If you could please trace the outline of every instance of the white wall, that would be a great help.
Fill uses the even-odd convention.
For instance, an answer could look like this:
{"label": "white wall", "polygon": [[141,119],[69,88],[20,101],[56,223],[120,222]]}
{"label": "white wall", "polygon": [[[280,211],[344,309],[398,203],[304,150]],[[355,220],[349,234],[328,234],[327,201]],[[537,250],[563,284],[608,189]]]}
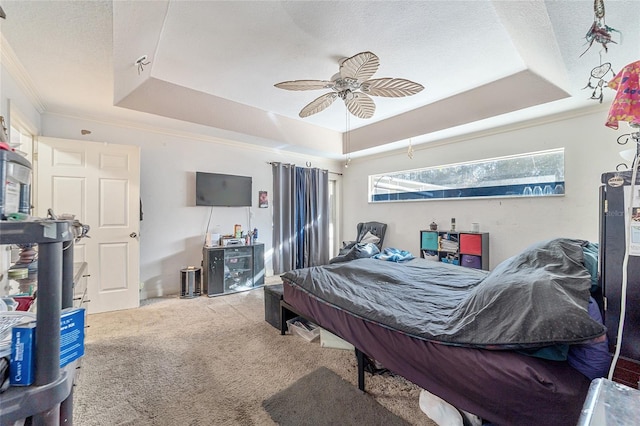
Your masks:
{"label": "white wall", "polygon": [[[455,216],[458,230],[470,230],[472,222],[480,222],[481,231],[490,233],[490,262],[491,268],[534,242],[555,237],[573,237],[598,242],[598,190],[601,173],[613,170],[622,161],[617,152],[630,147],[617,145],[616,138],[621,134],[628,133],[628,127],[622,125],[618,132],[605,127],[607,111],[604,106],[578,116],[564,117],[559,121],[549,121],[529,127],[505,129],[454,140],[437,142],[414,147],[414,158],[409,160],[406,150],[354,160],[344,174],[343,223],[343,239],[352,239],[355,235],[356,224],[361,221],[375,220],[388,223],[384,246],[405,249],[419,257],[419,231],[435,221],[441,229],[449,229],[450,219]],[[369,204],[367,200],[367,187],[368,175],[372,174],[426,167],[550,149],[565,147],[565,167],[566,195],[562,197],[442,200]]]}
{"label": "white wall", "polygon": [[[232,234],[234,224],[241,224],[243,230],[258,228],[260,241],[265,244],[267,275],[272,275],[272,205],[265,209],[257,207],[258,191],[267,190],[272,201],[272,173],[269,161],[291,162],[303,166],[309,161],[312,167],[339,170],[340,165],[329,160],[298,156],[271,149],[219,141],[199,139],[191,135],[161,133],[149,129],[121,126],[48,114],[42,116],[42,134],[49,137],[137,145],[141,147],[141,198],[143,203],[144,217],[140,229],[140,278],[143,285],[142,298],[180,293],[180,269],[189,265],[201,266],[202,250],[209,216],[212,211],[210,231],[219,231],[224,234]],[[200,171],[253,176],[253,208],[245,208],[195,207],[195,171]],[[91,136],[81,136],[80,129],[92,130]]]}
{"label": "white wall", "polygon": [[[40,125],[40,114],[32,104],[24,92],[6,69],[4,62],[0,68],[0,115],[5,118],[5,123],[8,129],[10,123],[9,104],[11,104],[11,110],[15,113],[19,114],[21,120],[32,128],[38,129]],[[6,245],[0,245],[0,286],[4,286],[8,280],[6,272],[10,265],[10,246]]]}
{"label": "white wall", "polygon": [[34,106],[34,100],[29,98],[26,94],[24,87],[17,82],[8,71],[3,63],[1,67],[0,78],[0,114],[7,120],[9,116],[9,102],[10,100],[12,112],[17,112],[22,120],[31,128],[40,129],[41,125],[41,119],[39,111]]}

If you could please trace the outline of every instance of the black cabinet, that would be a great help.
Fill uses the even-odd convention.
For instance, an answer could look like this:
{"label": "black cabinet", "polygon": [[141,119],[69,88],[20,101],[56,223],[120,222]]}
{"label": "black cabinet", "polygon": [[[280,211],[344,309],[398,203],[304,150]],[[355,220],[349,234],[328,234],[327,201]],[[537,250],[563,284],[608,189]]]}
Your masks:
{"label": "black cabinet", "polygon": [[209,296],[214,296],[248,290],[264,285],[264,245],[260,243],[244,246],[208,247],[203,247],[203,293]]}

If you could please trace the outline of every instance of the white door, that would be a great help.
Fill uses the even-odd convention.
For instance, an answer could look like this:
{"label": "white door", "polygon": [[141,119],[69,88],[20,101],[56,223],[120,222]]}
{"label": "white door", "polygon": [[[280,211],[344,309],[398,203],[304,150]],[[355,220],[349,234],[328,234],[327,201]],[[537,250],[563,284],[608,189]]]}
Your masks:
{"label": "white door", "polygon": [[139,307],[139,232],[140,196],[139,192],[140,154],[138,146],[110,144],[40,137],[37,144],[36,171],[37,181],[34,190],[35,216],[46,217],[50,207],[56,215],[72,214],[82,223],[90,226],[89,238],[84,238],[74,245],[74,261],[87,261],[89,276],[87,284],[88,312],[95,313]]}

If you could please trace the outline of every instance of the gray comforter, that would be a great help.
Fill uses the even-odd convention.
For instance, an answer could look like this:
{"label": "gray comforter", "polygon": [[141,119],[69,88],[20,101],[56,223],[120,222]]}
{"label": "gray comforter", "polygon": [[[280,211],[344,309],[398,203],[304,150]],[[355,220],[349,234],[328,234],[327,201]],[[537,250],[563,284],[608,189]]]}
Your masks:
{"label": "gray comforter", "polygon": [[503,262],[490,272],[419,259],[401,264],[374,259],[360,259],[343,263],[290,271],[284,274],[283,278],[316,298],[363,318],[419,338],[462,346],[509,349],[538,347],[561,343],[575,343],[585,341],[604,334],[606,330],[603,325],[591,319],[587,311],[590,293],[591,277],[584,265],[582,247],[587,241],[565,239],[556,239],[534,245],[521,253]]}

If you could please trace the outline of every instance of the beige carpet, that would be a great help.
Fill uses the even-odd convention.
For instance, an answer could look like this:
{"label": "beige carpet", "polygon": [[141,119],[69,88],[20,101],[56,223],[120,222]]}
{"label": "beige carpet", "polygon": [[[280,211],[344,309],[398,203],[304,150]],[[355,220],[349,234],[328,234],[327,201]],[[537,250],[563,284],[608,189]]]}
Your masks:
{"label": "beige carpet", "polygon": [[[262,405],[264,401],[321,367],[326,367],[355,386],[357,380],[356,361],[352,351],[322,348],[317,340],[310,343],[295,335],[280,336],[279,331],[264,321],[263,288],[252,291],[213,298],[201,297],[192,299],[170,298],[154,299],[137,309],[89,315],[86,339],[86,349],[74,394],[74,422],[76,426],[108,425],[275,425]],[[420,410],[418,404],[419,388],[400,377],[366,375],[367,392],[381,405],[414,425],[434,425]]]}
{"label": "beige carpet", "polygon": [[273,420],[281,426],[300,426],[307,425],[312,426],[320,424],[333,425],[402,426],[410,426],[410,424],[378,403],[372,396],[354,386],[326,367],[321,367],[303,377],[287,388],[264,401],[263,406]]}

